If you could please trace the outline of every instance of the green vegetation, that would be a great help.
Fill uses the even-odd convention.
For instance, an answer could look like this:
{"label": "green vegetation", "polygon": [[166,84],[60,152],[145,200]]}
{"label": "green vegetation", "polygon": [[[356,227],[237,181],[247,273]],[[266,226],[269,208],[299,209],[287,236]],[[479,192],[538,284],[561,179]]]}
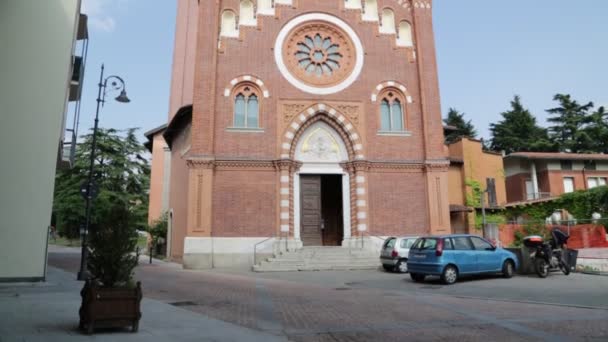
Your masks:
{"label": "green vegetation", "polygon": [[457,110],[450,107],[447,118],[444,119],[444,124],[455,127],[456,131],[450,132],[445,138],[445,143],[450,144],[454,142],[463,136],[473,138],[477,137],[477,132],[472,123],[471,120],[465,121],[464,117],[465,113],[461,113]]}
{"label": "green vegetation", "polygon": [[131,284],[134,269],[138,262],[138,255],[134,253],[138,242],[138,234],[134,227],[133,220],[137,218],[131,210],[128,202],[124,201],[123,196],[114,196],[110,192],[98,199],[101,203],[99,213],[99,219],[96,226],[91,230],[89,241],[91,250],[87,262],[88,268],[94,280],[100,281],[105,287],[126,286]]}
{"label": "green vegetation", "polygon": [[481,207],[481,198],[483,191],[481,184],[477,181],[472,179],[467,179],[465,182],[466,187],[470,188],[472,190],[466,192],[466,206],[471,207],[477,208]]}
{"label": "green vegetation", "polygon": [[500,114],[504,120],[495,123],[491,123],[490,128],[492,139],[490,145],[491,149],[498,151],[505,151],[507,154],[515,152],[538,151],[549,151],[553,148],[547,133],[547,130],[537,125],[536,119],[522,104],[519,96],[515,96],[511,103],[511,109]]}
{"label": "green vegetation", "polygon": [[[100,213],[107,211],[105,207],[109,202],[102,200],[109,198],[116,198],[128,205],[132,217],[131,224],[134,229],[146,230],[147,224],[148,197],[150,168],[147,159],[143,157],[145,150],[135,136],[137,129],[128,129],[124,132],[113,129],[99,129],[97,133],[97,145],[93,179],[99,190],[97,198],[93,200],[92,207],[91,224],[93,225],[103,218]],[[55,225],[60,236],[70,239],[79,238],[79,226],[85,223],[85,201],[80,192],[81,185],[87,182],[89,164],[92,141],[92,133],[82,137],[83,141],[77,146],[75,161],[73,169],[63,170],[57,172],[54,198],[53,213],[55,220]]]}
{"label": "green vegetation", "polygon": [[577,219],[590,219],[593,212],[599,212],[604,217],[608,217],[608,186],[601,186],[585,191],[580,191],[564,194],[558,198],[552,201],[531,204],[508,208],[505,213],[508,218],[514,218],[523,216],[532,221],[543,221],[552,214],[555,209],[565,209]]}
{"label": "green vegetation", "polygon": [[545,239],[549,238],[549,231],[545,224],[535,223],[531,223],[533,224],[528,224],[523,227],[523,232],[515,231],[515,239],[511,247],[518,248],[522,246],[524,237],[532,235],[540,235]]}

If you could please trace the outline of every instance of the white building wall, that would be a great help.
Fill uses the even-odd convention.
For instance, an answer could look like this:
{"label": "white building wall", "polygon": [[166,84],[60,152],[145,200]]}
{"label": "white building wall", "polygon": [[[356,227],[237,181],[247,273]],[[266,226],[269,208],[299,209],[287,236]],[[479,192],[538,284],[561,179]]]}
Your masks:
{"label": "white building wall", "polygon": [[2,0],[0,7],[0,41],[2,45],[0,56],[0,114],[2,121],[0,128],[0,190],[0,281],[23,280],[42,280],[45,275],[47,234],[51,216],[55,173],[60,137],[64,129],[62,125],[65,111],[71,67],[71,58],[81,0],[57,0],[49,1],[27,0]]}

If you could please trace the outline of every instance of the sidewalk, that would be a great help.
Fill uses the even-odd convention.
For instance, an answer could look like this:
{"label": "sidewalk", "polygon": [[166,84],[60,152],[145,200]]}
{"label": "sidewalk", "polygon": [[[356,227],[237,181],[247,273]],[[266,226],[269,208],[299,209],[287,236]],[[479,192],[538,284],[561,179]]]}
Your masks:
{"label": "sidewalk", "polygon": [[273,335],[232,324],[178,308],[158,301],[144,298],[142,302],[142,316],[138,333],[132,333],[127,330],[122,331],[101,330],[90,336],[82,334],[77,328],[80,299],[79,291],[83,282],[76,281],[74,275],[49,266],[46,283],[26,283],[0,284],[0,341],[80,341],[84,340],[107,341],[259,341],[287,341],[285,337]]}
{"label": "sidewalk", "polygon": [[577,261],[577,270],[581,272],[592,274],[597,274],[608,275],[608,248],[588,248],[586,249],[579,249]]}

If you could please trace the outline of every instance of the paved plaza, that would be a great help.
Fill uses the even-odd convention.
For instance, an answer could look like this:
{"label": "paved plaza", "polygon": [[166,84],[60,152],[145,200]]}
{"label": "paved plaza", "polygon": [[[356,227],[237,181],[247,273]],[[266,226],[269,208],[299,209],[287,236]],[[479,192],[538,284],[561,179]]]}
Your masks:
{"label": "paved plaza", "polygon": [[[267,337],[293,341],[346,341],[411,340],[432,341],[459,340],[463,341],[608,340],[608,277],[579,274],[565,276],[559,273],[551,274],[547,279],[519,276],[509,279],[488,276],[465,279],[452,286],[443,286],[436,278],[421,284],[413,283],[407,275],[393,274],[380,271],[257,273],[241,270],[186,271],[176,264],[155,261],[151,264],[143,263],[137,268],[137,279],[142,280],[145,297],[141,333],[132,335],[104,332],[94,335],[95,339],[144,339],[154,333],[157,312],[164,311],[167,316],[162,324],[171,332],[173,340],[235,340],[235,335],[221,335],[231,331],[252,332],[244,341]],[[74,274],[78,266],[79,254],[62,248],[49,253],[50,275],[62,272],[58,268]],[[75,327],[77,318],[77,282],[71,282],[73,302],[69,312],[54,317],[56,326]],[[213,339],[205,337],[205,333],[217,321],[218,329]],[[69,329],[71,337],[89,338]],[[205,323],[196,329],[197,319]],[[45,305],[38,305],[38,310],[45,310]],[[8,329],[1,322],[0,329]]]}

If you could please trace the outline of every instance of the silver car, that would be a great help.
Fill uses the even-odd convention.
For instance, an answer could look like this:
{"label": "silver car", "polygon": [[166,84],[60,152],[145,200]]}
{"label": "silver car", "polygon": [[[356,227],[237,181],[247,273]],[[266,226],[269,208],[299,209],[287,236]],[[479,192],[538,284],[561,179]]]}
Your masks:
{"label": "silver car", "polygon": [[407,261],[410,248],[419,237],[389,237],[384,241],[381,252],[380,260],[385,270],[391,272],[407,273],[408,271]]}

